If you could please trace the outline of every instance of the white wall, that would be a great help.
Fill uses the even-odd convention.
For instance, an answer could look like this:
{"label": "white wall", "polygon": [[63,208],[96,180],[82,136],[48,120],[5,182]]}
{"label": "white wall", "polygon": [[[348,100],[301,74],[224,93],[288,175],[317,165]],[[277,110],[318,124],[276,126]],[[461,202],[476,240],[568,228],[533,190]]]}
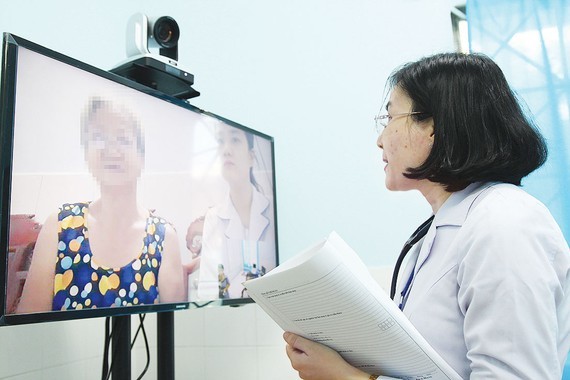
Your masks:
{"label": "white wall", "polygon": [[[68,0],[12,2],[1,0],[0,31],[10,32],[103,69],[109,69],[124,59],[126,21],[134,12],[143,12],[151,16],[171,15],[181,27],[179,58],[180,66],[195,75],[195,88],[203,94],[190,103],[276,137],[277,203],[280,253],[283,260],[335,229],[363,258],[370,267],[386,267],[393,262],[407,236],[430,212],[417,193],[389,193],[384,189],[381,156],[375,144],[373,117],[381,106],[385,79],[394,67],[424,55],[453,49],[448,0],[242,0],[114,1],[80,2]],[[293,379],[296,375],[287,365],[279,329],[254,304],[247,307],[182,311],[176,313],[177,377],[195,379],[233,378],[238,379]],[[0,379],[96,379],[100,377],[104,319],[0,328]],[[133,355],[134,377],[144,365],[144,353],[139,341]],[[154,316],[149,315],[146,325],[152,341],[155,337]],[[154,378],[156,360],[153,352],[151,372],[146,378]],[[384,283],[386,275],[380,270],[379,276]]]}

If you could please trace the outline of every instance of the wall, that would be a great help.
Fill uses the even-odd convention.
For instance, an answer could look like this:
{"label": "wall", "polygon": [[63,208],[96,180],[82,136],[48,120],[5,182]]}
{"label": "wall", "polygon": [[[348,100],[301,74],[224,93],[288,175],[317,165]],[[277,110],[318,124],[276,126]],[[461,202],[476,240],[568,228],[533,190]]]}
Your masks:
{"label": "wall", "polygon": [[[276,137],[277,204],[280,251],[282,261],[335,229],[363,258],[383,283],[387,280],[386,268],[394,261],[402,242],[430,210],[417,193],[389,193],[384,189],[381,156],[376,146],[373,118],[382,105],[384,81],[395,66],[424,55],[453,49],[448,0],[292,0],[288,1],[260,0],[173,1],[166,3],[143,1],[118,2],[109,0],[95,2],[57,1],[35,1],[2,3],[0,30],[10,32],[98,67],[108,69],[126,58],[124,51],[126,21],[134,12],[143,12],[151,16],[171,15],[181,26],[179,60],[181,67],[195,75],[195,88],[203,94],[190,103]],[[176,313],[176,373],[179,378],[296,379],[286,360],[280,330],[254,304],[239,308],[193,310]],[[0,328],[0,379],[95,379],[100,377],[104,331],[104,319]],[[133,378],[144,366],[145,356],[140,337],[133,354]],[[149,315],[145,324],[152,344],[156,334],[153,315]],[[156,364],[153,351],[151,371],[147,378],[153,378]]]}

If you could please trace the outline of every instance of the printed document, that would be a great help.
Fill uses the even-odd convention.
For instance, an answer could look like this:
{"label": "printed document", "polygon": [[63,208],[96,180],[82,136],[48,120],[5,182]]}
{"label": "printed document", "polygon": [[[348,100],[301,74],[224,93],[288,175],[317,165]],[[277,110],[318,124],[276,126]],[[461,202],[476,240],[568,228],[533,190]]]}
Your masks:
{"label": "printed document", "polygon": [[288,260],[264,276],[243,283],[248,293],[255,301],[283,329],[329,346],[341,354],[348,363],[367,372],[406,380],[441,379],[458,380],[462,379],[437,353],[419,333],[374,279],[356,253],[334,232],[318,244]]}

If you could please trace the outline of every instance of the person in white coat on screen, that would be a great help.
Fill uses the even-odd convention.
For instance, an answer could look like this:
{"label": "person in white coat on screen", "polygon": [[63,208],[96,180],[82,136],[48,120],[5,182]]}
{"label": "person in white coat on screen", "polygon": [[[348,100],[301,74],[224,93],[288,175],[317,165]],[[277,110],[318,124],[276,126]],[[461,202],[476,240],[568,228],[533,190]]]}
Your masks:
{"label": "person in white coat on screen", "polygon": [[200,300],[206,300],[220,298],[239,298],[245,295],[242,283],[246,279],[262,275],[276,265],[274,234],[273,207],[270,201],[264,194],[254,177],[253,170],[255,160],[254,135],[236,127],[220,124],[217,131],[218,152],[222,166],[222,174],[229,186],[228,195],[222,203],[209,209],[205,215],[202,239],[201,259],[198,286],[198,296]]}
{"label": "person in white coat on screen", "polygon": [[[449,53],[430,56],[405,65],[395,71],[389,79],[391,92],[384,113],[376,117],[381,132],[377,141],[385,165],[386,187],[392,191],[418,190],[431,206],[433,214],[414,235],[417,241],[412,250],[407,243],[397,263],[391,295],[402,311],[427,341],[463,379],[528,379],[559,380],[570,348],[570,250],[561,230],[545,206],[520,188],[521,180],[543,164],[547,157],[546,143],[536,127],[522,109],[499,67],[485,55]],[[368,374],[365,368],[356,368],[347,363],[340,354],[325,346],[286,331],[287,353],[293,366],[303,379],[376,379],[383,374]],[[398,269],[409,249],[407,264]]]}

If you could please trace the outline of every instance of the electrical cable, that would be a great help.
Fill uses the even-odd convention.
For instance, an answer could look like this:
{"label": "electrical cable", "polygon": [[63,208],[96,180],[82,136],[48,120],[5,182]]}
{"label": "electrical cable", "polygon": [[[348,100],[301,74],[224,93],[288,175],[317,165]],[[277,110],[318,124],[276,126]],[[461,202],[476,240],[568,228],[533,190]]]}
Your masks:
{"label": "electrical cable", "polygon": [[208,301],[203,304],[199,304],[196,302],[190,302],[190,304],[194,306],[196,308],[201,308],[206,307],[215,302],[217,301]]}
{"label": "electrical cable", "polygon": [[[113,368],[115,364],[115,360],[118,354],[118,350],[114,350],[110,364],[108,367],[108,371],[104,380],[109,380],[112,374]],[[108,334],[108,340],[107,347],[111,341],[114,334],[118,334],[119,336],[121,335],[121,331],[116,331],[117,327],[119,323],[118,319],[114,321],[112,329],[110,334]],[[107,351],[108,353],[108,348]]]}
{"label": "electrical cable", "polygon": [[[113,366],[116,352],[113,353],[111,362],[109,366],[109,354],[111,341],[117,327],[115,322],[111,331],[110,326],[111,317],[105,317],[105,335],[103,359],[102,372],[102,380],[109,380],[112,374]],[[146,318],[146,314],[141,314],[139,317],[139,326],[130,345],[130,349],[132,350],[138,336],[139,332],[142,332],[145,345],[146,356],[147,360],[144,368],[140,375],[136,378],[139,380],[146,374],[150,366],[150,349],[146,332],[144,325],[144,319]],[[119,331],[115,332],[119,334]]]}
{"label": "electrical cable", "polygon": [[132,342],[131,345],[131,352],[136,340],[138,335],[140,331],[142,331],[143,337],[145,344],[146,355],[147,359],[146,364],[143,370],[139,376],[138,375],[137,380],[140,380],[146,373],[147,372],[150,365],[150,350],[148,340],[144,326],[144,322],[146,315],[147,314],[140,314],[139,317],[139,326],[136,332]]}

